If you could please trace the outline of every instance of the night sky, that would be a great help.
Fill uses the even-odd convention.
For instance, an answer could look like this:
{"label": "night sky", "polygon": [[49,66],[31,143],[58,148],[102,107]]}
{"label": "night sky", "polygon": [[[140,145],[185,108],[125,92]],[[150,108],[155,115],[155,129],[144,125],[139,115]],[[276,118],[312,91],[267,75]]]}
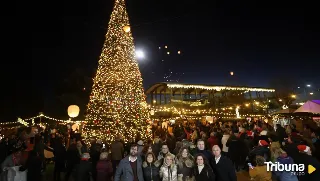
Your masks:
{"label": "night sky", "polygon": [[[165,81],[164,77],[170,73],[170,80],[186,83],[259,86],[270,87],[270,82],[275,79],[291,79],[297,85],[311,84],[315,87],[320,87],[320,75],[318,70],[320,65],[320,32],[318,16],[315,4],[302,4],[265,2],[232,0],[228,1],[170,0],[127,0],[127,7],[137,50],[141,49],[146,52],[146,59],[139,61],[139,65],[144,81],[144,87],[147,88],[154,83]],[[104,41],[104,37],[114,2],[109,0],[79,1],[72,0],[57,4],[40,1],[29,1],[24,4],[19,4],[15,9],[15,13],[9,13],[2,17],[3,32],[2,37],[2,57],[1,76],[2,84],[0,121],[8,121],[15,120],[18,115],[24,118],[37,115],[41,111],[53,117],[63,118],[67,116],[66,110],[69,102],[61,102],[61,95],[73,93],[82,96],[81,103],[86,104],[90,92],[91,80],[94,76],[98,60]],[[165,45],[167,45],[171,55],[166,55]],[[234,71],[235,76],[230,76],[229,71]],[[176,51],[182,51],[179,56]]]}

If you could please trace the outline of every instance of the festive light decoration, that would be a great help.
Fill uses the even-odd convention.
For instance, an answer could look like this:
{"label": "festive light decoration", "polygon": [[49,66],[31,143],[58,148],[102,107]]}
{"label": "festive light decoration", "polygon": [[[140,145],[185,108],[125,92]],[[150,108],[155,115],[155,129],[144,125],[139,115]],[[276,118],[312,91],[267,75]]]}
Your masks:
{"label": "festive light decoration", "polygon": [[25,126],[28,126],[28,122],[27,122],[20,118],[19,117],[17,122]]}
{"label": "festive light decoration", "polygon": [[[27,122],[27,121],[31,121],[31,124],[34,124],[34,120],[40,118],[44,118],[58,122],[60,122],[63,124],[73,123],[76,123],[81,124],[86,122],[84,121],[73,121],[69,119],[70,120],[63,120],[54,118],[47,116],[42,113],[41,113],[37,116],[25,119],[23,120]],[[16,123],[20,124],[20,122],[18,121],[14,121],[12,122],[2,122],[1,121],[0,126],[4,126],[9,125],[18,124]]]}
{"label": "festive light decoration", "polygon": [[101,54],[97,71],[87,109],[86,121],[88,122],[84,128],[84,135],[87,139],[94,138],[105,140],[109,142],[113,141],[117,135],[122,135],[126,142],[130,138],[134,138],[138,133],[143,138],[150,138],[152,135],[147,133],[147,121],[149,118],[149,111],[146,102],[143,88],[141,74],[135,56],[135,48],[131,31],[128,31],[129,21],[125,5],[125,0],[115,0],[115,4],[108,27],[105,43]]}
{"label": "festive light decoration", "polygon": [[173,84],[167,83],[167,87],[170,88],[176,88],[191,89],[189,88],[195,89],[212,90],[220,91],[223,90],[235,90],[248,91],[265,92],[275,92],[275,89],[259,88],[240,87],[222,86],[211,86],[197,85],[193,85],[177,84]]}
{"label": "festive light decoration", "polygon": [[[240,118],[249,117],[263,117],[266,115],[256,114],[243,114],[241,116],[239,112],[239,118],[236,113],[230,112],[230,107],[226,108],[220,108],[221,110],[220,112],[219,109],[211,110],[213,109],[200,109],[194,110],[181,108],[177,108],[173,106],[171,107],[160,107],[152,106],[152,111],[153,109],[155,113],[160,112],[168,112],[172,113],[176,115],[184,116],[188,115],[189,117],[198,118],[202,116],[215,115],[218,117],[216,118],[233,118],[237,117],[238,119]],[[237,107],[239,107],[238,110],[240,109],[240,106]]]}
{"label": "festive light decoration", "polygon": [[67,112],[68,112],[69,117],[74,118],[78,116],[80,111],[80,108],[76,105],[70,105],[68,108]]}
{"label": "festive light decoration", "polygon": [[239,111],[239,108],[241,107],[237,106],[236,109],[236,118],[241,118]]}

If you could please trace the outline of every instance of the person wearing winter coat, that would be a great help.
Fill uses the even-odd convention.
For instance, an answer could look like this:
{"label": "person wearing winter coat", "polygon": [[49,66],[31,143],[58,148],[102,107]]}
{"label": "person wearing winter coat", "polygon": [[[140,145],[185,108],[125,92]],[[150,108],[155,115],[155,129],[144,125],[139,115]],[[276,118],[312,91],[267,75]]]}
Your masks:
{"label": "person wearing winter coat", "polygon": [[237,181],[237,178],[234,165],[230,159],[222,155],[221,154],[221,150],[219,146],[218,145],[214,145],[212,149],[213,154],[214,156],[211,161],[211,165],[214,173],[216,177],[215,181]]}
{"label": "person wearing winter coat", "polygon": [[130,154],[129,155],[121,160],[114,176],[114,181],[144,181],[143,174],[142,165],[142,161],[140,157],[139,155],[138,157],[138,145],[131,144]]}
{"label": "person wearing winter coat", "polygon": [[[296,175],[291,172],[285,171],[276,171],[275,173],[278,178],[279,181],[298,181],[298,179]],[[280,155],[277,159],[276,161],[281,164],[287,165],[291,165],[295,163],[294,162],[292,158],[287,155],[287,153],[280,148],[279,153],[278,151],[277,155]]]}
{"label": "person wearing winter coat", "polygon": [[78,181],[90,181],[92,173],[92,165],[89,161],[90,157],[90,154],[88,153],[83,153],[81,156],[81,160],[79,164],[77,166],[76,164],[75,175],[75,180]]}
{"label": "person wearing winter coat", "polygon": [[100,155],[100,160],[97,162],[96,171],[97,174],[96,181],[111,181],[111,179],[113,175],[113,166],[111,161],[109,160],[108,159],[108,152],[102,152]]}
{"label": "person wearing winter coat", "polygon": [[224,132],[223,136],[221,140],[222,146],[222,154],[226,156],[228,155],[228,146],[227,148],[226,144],[230,136],[230,130],[228,129],[227,128]]}
{"label": "person wearing winter coat", "polygon": [[[162,181],[178,181],[177,166],[175,164],[174,160],[174,156],[170,154],[167,154],[164,159],[163,165],[161,166],[159,174],[160,174],[160,179],[161,177]],[[182,177],[182,175],[179,175],[180,178],[179,181]]]}
{"label": "person wearing winter coat", "polygon": [[204,155],[202,154],[198,154],[196,157],[196,165],[194,169],[195,181],[215,181],[215,175],[212,169],[209,164],[206,160]]}
{"label": "person wearing winter coat", "polygon": [[212,155],[211,151],[210,151],[206,149],[205,148],[205,144],[204,140],[200,139],[197,142],[197,147],[198,148],[194,149],[194,151],[193,155],[196,156],[196,155],[201,153],[202,154],[205,156],[208,161],[211,160],[212,156]]}
{"label": "person wearing winter coat", "polygon": [[209,148],[207,149],[213,149],[211,148],[215,145],[218,145],[219,143],[218,137],[217,137],[215,132],[213,132],[210,134],[210,138],[207,139],[209,140],[207,140]]}
{"label": "person wearing winter coat", "polygon": [[252,180],[257,181],[272,181],[272,172],[268,171],[267,170],[267,166],[265,164],[266,161],[264,157],[258,155],[258,156],[255,157],[256,167],[250,168],[249,169],[249,174]]}
{"label": "person wearing winter coat", "polygon": [[144,178],[145,181],[160,181],[160,173],[159,175],[160,167],[160,161],[155,159],[157,158],[155,156],[152,152],[148,152],[145,156],[146,157],[145,160],[142,165],[143,170]]}
{"label": "person wearing winter coat", "polygon": [[178,171],[178,175],[182,174],[182,179],[183,181],[187,181],[191,179],[192,181],[194,178],[193,172],[194,166],[194,159],[192,155],[190,153],[188,149],[188,147],[185,147],[181,148],[179,153],[178,154],[176,158],[177,167]]}
{"label": "person wearing winter coat", "polygon": [[295,163],[298,164],[304,164],[304,169],[305,167],[304,173],[308,173],[308,169],[309,165],[312,165],[315,169],[315,171],[313,173],[309,174],[305,174],[300,176],[300,181],[319,181],[320,175],[320,163],[316,158],[312,156],[311,148],[309,146],[303,145],[298,145],[297,147],[299,151],[299,159],[295,160]]}
{"label": "person wearing winter coat", "polygon": [[170,152],[167,144],[165,143],[163,143],[161,148],[161,152],[160,150],[158,157],[156,158],[160,161],[161,165],[163,165],[165,157],[167,156],[165,155],[170,155],[174,157],[175,157],[175,155],[171,153]]}
{"label": "person wearing winter coat", "polygon": [[253,149],[249,154],[249,161],[252,162],[257,155],[260,156],[264,157],[267,161],[270,161],[270,149],[268,147],[269,144],[264,140],[259,140],[258,146]]}

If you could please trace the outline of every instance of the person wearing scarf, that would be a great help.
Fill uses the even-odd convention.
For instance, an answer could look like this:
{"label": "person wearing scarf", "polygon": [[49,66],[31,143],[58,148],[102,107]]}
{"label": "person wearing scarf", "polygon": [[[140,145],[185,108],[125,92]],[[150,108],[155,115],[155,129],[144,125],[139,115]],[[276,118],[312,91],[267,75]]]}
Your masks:
{"label": "person wearing scarf", "polygon": [[182,180],[182,175],[179,175],[179,179],[178,180],[177,167],[174,162],[174,156],[170,154],[167,154],[165,157],[163,164],[160,169],[160,173],[159,171],[160,176],[162,179],[162,181],[178,181]]}
{"label": "person wearing scarf", "polygon": [[188,147],[182,147],[179,152],[176,158],[177,167],[178,171],[178,175],[182,174],[183,176],[182,180],[185,181],[193,180],[195,178],[193,178],[194,160],[193,156],[190,153],[188,149]]}

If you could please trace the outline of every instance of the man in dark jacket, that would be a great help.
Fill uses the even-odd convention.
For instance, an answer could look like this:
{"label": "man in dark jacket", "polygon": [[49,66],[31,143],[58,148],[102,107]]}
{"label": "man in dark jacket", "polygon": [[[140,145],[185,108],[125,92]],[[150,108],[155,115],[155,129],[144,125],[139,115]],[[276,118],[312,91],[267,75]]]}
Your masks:
{"label": "man in dark jacket", "polygon": [[283,139],[288,137],[287,136],[285,129],[279,124],[275,125],[277,126],[276,133],[278,137],[280,145],[281,144],[283,144],[281,143],[285,140]]}
{"label": "man in dark jacket", "polygon": [[137,145],[133,145],[135,144],[131,145],[130,152],[129,156],[126,157],[121,160],[117,169],[114,177],[114,181],[144,181],[143,174],[142,165],[142,161],[140,157],[138,155],[137,157],[138,149]]}
{"label": "man in dark jacket", "polygon": [[221,154],[221,150],[219,146],[218,145],[214,145],[212,149],[213,154],[214,156],[211,160],[210,162],[213,169],[214,173],[216,176],[216,181],[237,181],[237,177],[236,174],[235,169],[231,160],[230,160],[226,157],[222,155]]}
{"label": "man in dark jacket", "polygon": [[212,156],[213,157],[211,152],[210,151],[205,149],[205,144],[204,140],[200,139],[197,142],[197,147],[194,152],[193,156],[195,157],[196,155],[201,153],[202,154],[206,157],[207,161],[211,160]]}
{"label": "man in dark jacket", "polygon": [[116,170],[116,168],[120,162],[120,161],[123,157],[124,153],[124,146],[122,142],[121,141],[121,137],[119,136],[117,136],[115,140],[111,145],[111,157],[113,168],[114,174]]}

